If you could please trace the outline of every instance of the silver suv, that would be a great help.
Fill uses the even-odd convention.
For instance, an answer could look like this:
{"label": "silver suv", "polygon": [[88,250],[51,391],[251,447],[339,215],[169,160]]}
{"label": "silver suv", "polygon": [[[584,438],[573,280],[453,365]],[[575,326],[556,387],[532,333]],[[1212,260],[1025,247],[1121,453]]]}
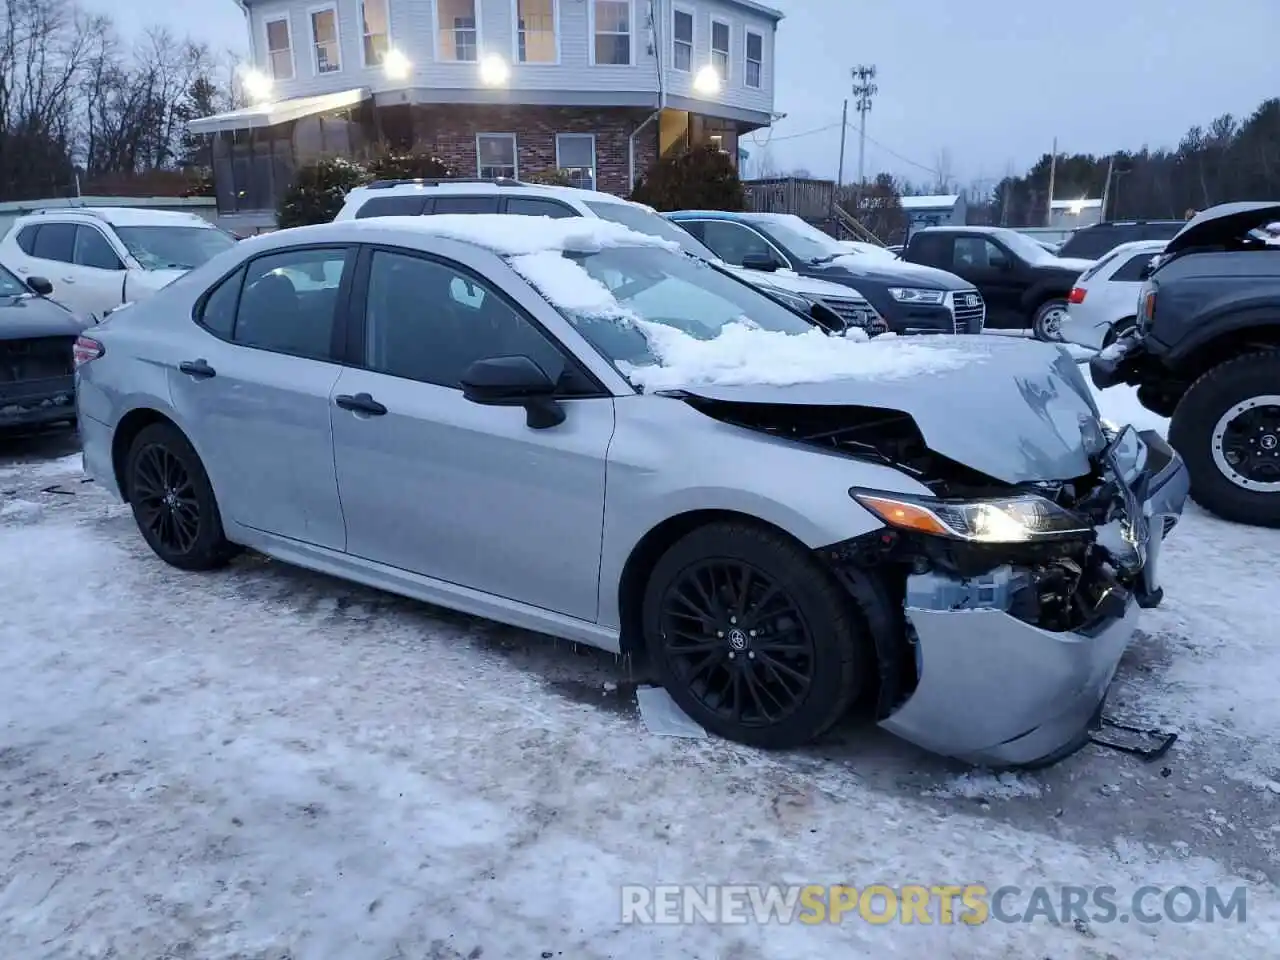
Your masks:
{"label": "silver suv", "polygon": [[384,180],[350,191],[336,220],[379,217],[457,214],[502,214],[559,218],[580,217],[605,220],[679,244],[686,253],[713,262],[773,296],[803,310],[816,301],[831,309],[850,327],[874,336],[888,331],[888,325],[861,293],[849,286],[802,276],[787,269],[766,274],[725,263],[700,241],[647,206],[604,193],[569,187],[535,184],[509,179],[445,179],[437,180]]}
{"label": "silver suv", "polygon": [[248,240],[91,331],[77,342],[77,400],[87,473],[130,504],[143,538],[165,562],[189,570],[219,567],[242,548],[458,610],[645,659],[679,706],[710,731],[759,747],[793,747],[818,737],[865,697],[884,727],[932,750],[990,764],[1050,761],[1081,744],[1137,623],[1138,609],[1160,601],[1156,559],[1187,495],[1186,469],[1158,435],[1104,425],[1078,368],[1060,347],[993,337],[835,338],[752,287],[663,241],[606,221],[474,215],[357,220],[289,230]]}

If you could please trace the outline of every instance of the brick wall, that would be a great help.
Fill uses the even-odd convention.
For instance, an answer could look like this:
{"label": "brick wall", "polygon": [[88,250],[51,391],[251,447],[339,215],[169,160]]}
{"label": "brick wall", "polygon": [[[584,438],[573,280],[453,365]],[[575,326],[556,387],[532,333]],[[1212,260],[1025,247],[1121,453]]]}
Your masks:
{"label": "brick wall", "polygon": [[[596,142],[597,190],[623,196],[629,194],[629,136],[653,112],[645,109],[617,108],[565,108],[521,105],[505,106],[435,105],[414,107],[412,122],[415,149],[434,152],[455,167],[461,177],[477,175],[476,137],[477,133],[515,133],[520,177],[526,177],[556,168],[556,135],[560,133],[595,134]],[[657,124],[656,120],[642,131],[636,142],[636,173],[638,177],[657,156]]]}

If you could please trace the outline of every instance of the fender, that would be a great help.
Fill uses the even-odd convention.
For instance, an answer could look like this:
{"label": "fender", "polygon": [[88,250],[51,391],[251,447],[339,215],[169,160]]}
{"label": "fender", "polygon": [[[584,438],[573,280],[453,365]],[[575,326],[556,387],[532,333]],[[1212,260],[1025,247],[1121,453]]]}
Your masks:
{"label": "fender", "polygon": [[1280,304],[1242,306],[1232,303],[1199,317],[1191,326],[1192,332],[1171,346],[1164,357],[1164,361],[1172,370],[1192,363],[1194,355],[1206,345],[1227,336],[1255,331],[1260,335],[1259,339],[1280,344]]}
{"label": "fender", "polygon": [[1069,297],[1071,284],[1064,286],[1060,279],[1040,279],[1020,296],[1020,307],[1029,320],[1037,307],[1047,300],[1058,298],[1065,300]]}

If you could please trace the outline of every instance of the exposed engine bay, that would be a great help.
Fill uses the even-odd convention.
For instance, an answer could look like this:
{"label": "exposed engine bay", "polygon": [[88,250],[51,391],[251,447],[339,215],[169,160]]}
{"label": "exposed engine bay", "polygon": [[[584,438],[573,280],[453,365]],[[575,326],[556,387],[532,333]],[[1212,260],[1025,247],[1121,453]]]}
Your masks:
{"label": "exposed engine bay", "polygon": [[919,534],[887,528],[827,549],[831,563],[895,572],[885,580],[902,591],[899,602],[935,609],[1000,609],[1025,622],[1049,631],[1076,631],[1123,613],[1131,592],[1145,605],[1155,605],[1160,597],[1143,597],[1141,550],[1135,548],[1130,524],[1137,505],[1102,453],[1091,458],[1094,468],[1089,474],[1069,480],[1013,485],[1003,483],[931,451],[912,417],[904,412],[860,406],[823,406],[732,402],[687,395],[681,398],[708,416],[729,424],[895,468],[911,476],[943,500],[971,500],[1033,493],[1079,516],[1081,533],[1043,541],[984,543]]}

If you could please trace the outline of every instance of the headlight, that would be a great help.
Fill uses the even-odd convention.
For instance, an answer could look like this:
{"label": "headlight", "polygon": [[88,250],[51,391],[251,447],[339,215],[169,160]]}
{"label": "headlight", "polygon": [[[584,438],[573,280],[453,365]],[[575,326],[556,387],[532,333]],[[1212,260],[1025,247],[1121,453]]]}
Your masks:
{"label": "headlight", "polygon": [[946,295],[945,291],[928,289],[910,288],[889,288],[889,293],[892,298],[901,303],[929,305],[943,305]]}
{"label": "headlight", "polygon": [[1017,543],[1073,537],[1093,532],[1093,526],[1083,518],[1042,497],[1032,494],[981,500],[946,500],[855,490],[849,492],[857,502],[893,528],[929,535],[978,543]]}
{"label": "headlight", "polygon": [[760,285],[756,288],[766,295],[792,309],[805,314],[809,313],[813,305],[811,301],[799,295],[773,287],[764,285]]}

